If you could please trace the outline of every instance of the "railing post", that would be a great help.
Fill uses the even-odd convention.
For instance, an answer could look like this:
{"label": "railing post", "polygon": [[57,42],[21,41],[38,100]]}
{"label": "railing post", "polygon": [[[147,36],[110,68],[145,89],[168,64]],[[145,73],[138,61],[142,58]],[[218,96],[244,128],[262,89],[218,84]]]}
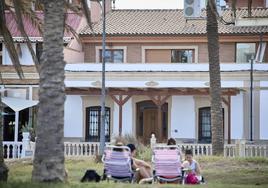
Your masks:
{"label": "railing post", "polygon": [[227,145],[224,145],[224,157],[227,157]]}
{"label": "railing post", "polygon": [[236,140],[235,144],[236,142],[236,156],[243,157],[245,157],[246,153],[245,155],[246,146],[245,148],[246,142],[245,140]]}
{"label": "railing post", "polygon": [[150,144],[151,148],[153,148],[156,143],[156,139],[154,134],[151,135]]}

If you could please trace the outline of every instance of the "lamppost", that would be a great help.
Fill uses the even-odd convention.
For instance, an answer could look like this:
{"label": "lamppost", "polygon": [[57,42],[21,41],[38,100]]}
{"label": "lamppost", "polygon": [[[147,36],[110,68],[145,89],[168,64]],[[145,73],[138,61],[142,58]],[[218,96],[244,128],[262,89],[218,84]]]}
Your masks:
{"label": "lamppost", "polygon": [[253,141],[253,67],[254,57],[252,54],[250,61],[250,141]]}
{"label": "lamppost", "polygon": [[105,98],[106,94],[105,87],[105,59],[106,61],[105,55],[105,51],[106,43],[105,45],[106,39],[106,4],[105,0],[102,0],[102,22],[103,26],[102,37],[102,79],[101,98],[101,118],[100,137],[100,144],[99,155],[103,155],[105,144]]}

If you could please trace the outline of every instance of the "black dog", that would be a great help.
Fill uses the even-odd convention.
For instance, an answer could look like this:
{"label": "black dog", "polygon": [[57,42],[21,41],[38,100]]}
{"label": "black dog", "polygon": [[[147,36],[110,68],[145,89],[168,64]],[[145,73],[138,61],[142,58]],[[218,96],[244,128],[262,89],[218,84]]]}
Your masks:
{"label": "black dog", "polygon": [[90,182],[94,182],[92,181],[99,182],[101,178],[101,176],[94,170],[87,170],[83,177],[82,176],[81,182],[87,182],[85,181]]}

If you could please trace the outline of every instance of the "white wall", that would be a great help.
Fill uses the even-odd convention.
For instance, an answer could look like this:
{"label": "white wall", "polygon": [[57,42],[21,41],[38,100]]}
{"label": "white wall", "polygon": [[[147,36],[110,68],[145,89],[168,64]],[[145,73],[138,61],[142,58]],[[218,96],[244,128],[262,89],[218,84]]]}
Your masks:
{"label": "white wall", "polygon": [[114,103],[114,109],[113,116],[114,114],[113,121],[113,129],[111,133],[111,136],[117,136],[119,133],[119,107],[115,101]]}
{"label": "white wall", "polygon": [[[123,105],[122,114],[122,135],[129,134],[133,134],[132,131],[132,122],[133,117],[132,112],[133,111],[132,106],[132,99],[130,99]],[[113,127],[113,132],[110,134],[117,136],[119,133],[119,107],[115,102],[114,105],[114,110]]]}
{"label": "white wall", "polygon": [[[194,139],[196,130],[195,129],[195,111],[194,98],[191,96],[174,96],[172,97],[171,116],[171,137],[176,138],[189,138]],[[177,132],[174,131],[177,130]]]}
{"label": "white wall", "polygon": [[125,134],[131,134],[135,135],[136,134],[132,132],[133,113],[132,103],[132,99],[131,98],[124,104],[122,112],[123,111],[122,117],[123,115],[122,124],[122,132],[123,136]]}
{"label": "white wall", "polygon": [[268,139],[268,92],[267,90],[263,91],[265,90],[261,91],[260,92],[260,139]]}
{"label": "white wall", "polygon": [[[30,51],[29,51],[27,46],[26,43],[19,43],[20,45],[21,50],[22,54],[21,58],[19,55],[19,58],[21,65],[34,65],[34,63],[31,56]],[[6,48],[5,47],[4,45],[3,47],[3,64],[6,65],[12,65],[12,62],[9,56],[9,54]],[[36,45],[35,43],[32,43],[33,50],[35,51]]]}
{"label": "white wall", "polygon": [[240,95],[232,96],[231,99],[231,139],[242,139],[243,135],[243,94],[238,94]]}
{"label": "white wall", "polygon": [[83,137],[83,125],[82,121],[83,121],[82,101],[81,96],[73,95],[67,95],[64,108],[64,137]]}
{"label": "white wall", "polygon": [[67,63],[71,63],[84,62],[84,52],[77,51],[73,49],[67,48],[65,47],[63,51],[64,55],[64,59]]}

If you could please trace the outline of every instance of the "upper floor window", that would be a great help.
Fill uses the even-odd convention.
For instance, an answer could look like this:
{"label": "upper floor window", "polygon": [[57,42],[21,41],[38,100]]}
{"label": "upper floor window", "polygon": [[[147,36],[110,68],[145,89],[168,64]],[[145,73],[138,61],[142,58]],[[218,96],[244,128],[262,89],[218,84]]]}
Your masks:
{"label": "upper floor window", "polygon": [[[106,49],[105,52],[105,62],[110,63],[123,63],[124,59],[124,53],[123,49]],[[100,50],[99,53],[99,62],[102,62],[102,50]]]}
{"label": "upper floor window", "polygon": [[239,63],[248,63],[251,59],[253,55],[253,58],[255,58],[256,52],[256,43],[237,43],[236,46],[236,62]]}
{"label": "upper floor window", "polygon": [[192,49],[172,49],[171,52],[171,62],[174,63],[193,63],[194,61],[194,50]]}
{"label": "upper floor window", "polygon": [[0,65],[2,65],[3,58],[3,54],[2,56],[3,52],[2,54],[3,50],[3,45],[4,44],[0,43]]}

